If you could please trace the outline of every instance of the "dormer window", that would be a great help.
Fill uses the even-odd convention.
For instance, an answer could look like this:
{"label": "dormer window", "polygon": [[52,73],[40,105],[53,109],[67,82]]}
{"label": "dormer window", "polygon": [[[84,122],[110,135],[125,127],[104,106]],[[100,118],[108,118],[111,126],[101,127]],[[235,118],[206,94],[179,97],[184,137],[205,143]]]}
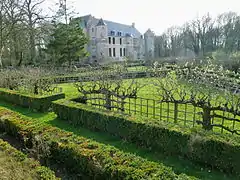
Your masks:
{"label": "dormer window", "polygon": [[118,36],[122,36],[122,32],[118,32],[117,34]]}
{"label": "dormer window", "polygon": [[111,36],[115,36],[115,31],[111,31]]}
{"label": "dormer window", "polygon": [[130,33],[126,33],[126,36],[129,37],[131,36]]}

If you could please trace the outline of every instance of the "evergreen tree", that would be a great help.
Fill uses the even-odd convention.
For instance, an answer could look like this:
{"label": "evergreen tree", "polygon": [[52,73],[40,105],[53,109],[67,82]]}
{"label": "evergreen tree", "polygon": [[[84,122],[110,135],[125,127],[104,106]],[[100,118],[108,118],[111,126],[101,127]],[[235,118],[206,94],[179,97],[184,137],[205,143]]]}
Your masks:
{"label": "evergreen tree", "polygon": [[87,56],[88,54],[85,48],[86,43],[87,45],[88,39],[79,25],[79,23],[73,20],[68,24],[58,23],[60,24],[55,25],[55,28],[51,37],[50,41],[46,47],[46,52],[50,55],[53,62],[58,64],[60,65],[66,63],[67,61],[70,67],[72,63],[72,62],[78,60]]}

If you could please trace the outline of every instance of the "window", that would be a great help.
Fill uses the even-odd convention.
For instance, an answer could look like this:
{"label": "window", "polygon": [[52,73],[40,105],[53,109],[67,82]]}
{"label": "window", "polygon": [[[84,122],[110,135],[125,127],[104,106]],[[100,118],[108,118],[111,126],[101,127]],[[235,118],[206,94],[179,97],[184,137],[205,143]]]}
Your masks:
{"label": "window", "polygon": [[108,38],[109,44],[111,44],[111,37]]}
{"label": "window", "polygon": [[122,38],[120,38],[120,45],[122,45]]}
{"label": "window", "polygon": [[110,47],[109,50],[109,57],[112,57],[112,52]]}
{"label": "window", "polygon": [[113,57],[116,57],[116,52],[114,47],[113,50]]}
{"label": "window", "polygon": [[92,32],[94,32],[94,28],[92,28]]}
{"label": "window", "polygon": [[118,36],[122,36],[122,33],[120,32],[118,32]]}
{"label": "window", "polygon": [[120,48],[120,57],[122,57],[122,48]]}
{"label": "window", "polygon": [[115,44],[115,38],[113,36],[113,44]]}
{"label": "window", "polygon": [[115,31],[112,31],[110,32],[112,37],[113,36],[115,35]]}
{"label": "window", "polygon": [[125,57],[126,55],[126,48],[124,48],[124,53],[123,53]]}

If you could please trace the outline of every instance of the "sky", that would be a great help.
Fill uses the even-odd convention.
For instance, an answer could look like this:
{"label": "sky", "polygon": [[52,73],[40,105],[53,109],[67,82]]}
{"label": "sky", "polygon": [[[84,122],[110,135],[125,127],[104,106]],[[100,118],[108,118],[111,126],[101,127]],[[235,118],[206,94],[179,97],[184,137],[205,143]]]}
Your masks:
{"label": "sky", "polygon": [[[238,12],[240,15],[240,0],[176,0],[133,0],[68,0],[68,7],[72,7],[74,11],[78,13],[78,16],[82,16],[90,14],[98,18],[102,18],[108,20],[130,25],[134,22],[137,29],[143,34],[149,28],[155,32],[158,35],[164,32],[168,28],[172,26],[179,26],[192,19],[198,16],[204,15],[209,12],[214,17],[221,13],[231,11]],[[55,0],[47,0],[49,4],[51,1],[57,1]]]}

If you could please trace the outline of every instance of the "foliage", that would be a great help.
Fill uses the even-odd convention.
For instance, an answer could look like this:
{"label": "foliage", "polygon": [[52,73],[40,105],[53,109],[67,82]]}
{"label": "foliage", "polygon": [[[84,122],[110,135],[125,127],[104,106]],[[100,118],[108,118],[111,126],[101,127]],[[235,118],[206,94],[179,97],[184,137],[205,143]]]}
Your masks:
{"label": "foliage", "polygon": [[[137,98],[137,92],[145,85],[141,85],[137,80],[133,78],[129,84],[124,84],[124,79],[128,72],[126,66],[118,65],[114,65],[114,68],[111,70],[104,70],[96,72],[92,72],[92,73],[87,75],[89,76],[91,81],[90,82],[85,82],[81,79],[79,83],[75,83],[75,86],[82,96],[82,102],[86,103],[89,98],[87,95],[95,94],[100,94],[104,96],[105,103],[104,107],[110,110],[114,108],[119,108],[119,110],[123,111],[125,110],[124,106],[125,102],[125,99],[130,98]],[[112,98],[116,99],[117,106],[115,106],[112,102]]]}
{"label": "foliage", "polygon": [[0,72],[0,87],[2,88],[6,88],[12,90],[19,90],[19,88],[21,85],[23,81],[23,79],[25,76],[25,74],[17,70],[12,70],[6,69],[1,71]]}
{"label": "foliage", "polygon": [[[67,121],[77,126],[81,126],[92,130],[105,132],[141,146],[147,147],[155,151],[162,152],[169,155],[179,155],[194,161],[195,162],[200,163],[223,170],[229,173],[235,173],[239,175],[240,171],[238,164],[240,163],[238,158],[240,151],[238,138],[231,137],[231,138],[226,135],[214,135],[206,131],[198,129],[190,129],[187,127],[182,127],[171,124],[161,123],[161,121],[154,119],[147,119],[129,116],[107,111],[96,110],[95,108],[78,103],[76,103],[66,100],[59,100],[54,102],[53,108],[55,113],[57,114],[59,118]],[[202,140],[198,141],[193,141],[192,136],[200,136]]]}
{"label": "foliage", "polygon": [[52,101],[63,98],[66,96],[62,93],[56,94],[55,95],[43,96],[33,96],[25,94],[22,94],[18,92],[5,89],[0,89],[0,99],[5,101],[8,102],[25,107],[41,112],[43,112],[47,111],[51,108],[52,104]]}
{"label": "foliage", "polygon": [[41,166],[40,163],[34,160],[29,158],[24,154],[11,146],[11,145],[4,141],[0,139],[0,153],[1,159],[0,157],[1,163],[1,169],[0,176],[1,174],[1,179],[29,179],[48,180],[52,180],[59,179],[55,177],[54,172],[49,169],[49,168]]}
{"label": "foliage", "polygon": [[47,36],[47,33],[42,31],[43,28],[41,23],[45,20],[46,15],[43,14],[43,9],[41,8],[44,1],[40,0],[23,0],[19,1],[13,0],[1,0],[0,9],[0,67],[13,66],[19,66],[29,64],[35,64],[37,58],[41,53],[39,50],[43,43],[43,36]]}
{"label": "foliage", "polygon": [[55,160],[66,167],[68,171],[75,173],[83,173],[94,179],[157,179],[179,179],[183,178],[188,179],[196,179],[196,178],[187,176],[183,174],[177,175],[173,172],[171,168],[165,167],[164,165],[148,161],[134,155],[122,152],[115,148],[81,137],[77,137],[72,133],[64,131],[45,123],[37,123],[21,116],[18,114],[0,107],[0,115],[1,119],[0,124],[0,128],[10,134],[27,139],[27,144],[30,146],[37,136],[50,145],[51,156],[45,158],[50,158]]}
{"label": "foliage", "polygon": [[63,64],[68,61],[69,66],[70,66],[72,62],[79,60],[79,58],[84,58],[87,54],[85,47],[85,46],[88,41],[88,40],[83,31],[79,25],[78,22],[73,21],[69,23],[71,24],[63,24],[61,23],[57,24],[52,35],[52,37],[49,43],[46,48],[46,52],[50,54],[53,62],[56,64]]}
{"label": "foliage", "polygon": [[159,100],[162,102],[170,102],[175,103],[190,104],[195,107],[202,108],[202,121],[198,121],[196,122],[202,124],[204,129],[211,130],[214,126],[223,128],[228,131],[232,133],[240,134],[238,130],[233,130],[221,124],[214,124],[212,120],[215,117],[223,117],[220,115],[216,114],[216,111],[222,111],[231,113],[235,117],[230,120],[237,121],[239,120],[235,116],[240,115],[239,111],[240,107],[240,96],[235,94],[237,89],[230,89],[228,82],[223,82],[223,80],[227,78],[223,69],[223,68],[210,63],[200,68],[196,66],[195,68],[177,68],[172,70],[167,73],[162,74],[162,68],[155,69],[155,71],[159,77],[165,77],[164,81],[159,78],[155,85],[159,92]]}
{"label": "foliage", "polygon": [[235,12],[224,12],[216,17],[212,17],[209,12],[202,16],[194,18],[181,26],[173,26],[169,28],[163,33],[155,38],[155,57],[183,57],[188,60],[196,57],[203,57],[207,55],[212,52],[221,51],[228,54],[233,52],[240,51],[239,35],[240,27],[240,16]]}
{"label": "foliage", "polygon": [[41,68],[21,68],[17,69],[5,69],[1,71],[0,72],[0,87],[2,88],[6,88],[12,90],[16,90],[23,93],[28,93],[37,95],[40,94],[46,94],[53,93],[57,88],[56,84],[54,84],[54,79],[52,78],[46,78],[46,76],[51,76],[54,72],[51,71],[53,70],[48,70]]}
{"label": "foliage", "polygon": [[219,64],[223,66],[225,68],[223,69],[227,69],[236,73],[239,71],[240,65],[240,51],[235,52],[231,53],[227,53],[223,51],[215,51],[217,52],[213,52],[212,54],[214,61],[215,64]]}

